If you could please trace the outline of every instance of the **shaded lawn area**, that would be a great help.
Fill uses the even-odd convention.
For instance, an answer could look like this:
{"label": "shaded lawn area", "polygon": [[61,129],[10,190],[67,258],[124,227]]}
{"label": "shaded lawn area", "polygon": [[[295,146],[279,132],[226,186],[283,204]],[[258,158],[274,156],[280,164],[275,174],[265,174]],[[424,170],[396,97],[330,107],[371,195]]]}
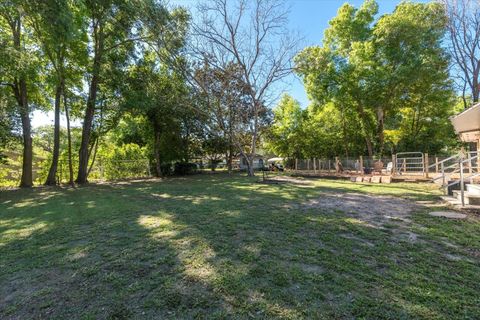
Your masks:
{"label": "shaded lawn area", "polygon": [[190,177],[89,186],[76,189],[44,188],[0,192],[0,319],[53,318],[57,319],[200,318],[361,318],[390,319],[394,318],[461,319],[480,317],[480,221],[474,217],[461,221],[430,217],[426,213],[433,208],[419,207],[405,220],[391,219],[381,225],[364,220],[366,212],[348,212],[330,207],[303,205],[328,194],[343,195],[359,194],[371,197],[373,203],[378,195],[401,197],[408,203],[423,200],[436,200],[439,193],[430,186],[410,184],[370,185],[337,181],[315,180],[305,183],[260,184],[248,177],[204,174]]}

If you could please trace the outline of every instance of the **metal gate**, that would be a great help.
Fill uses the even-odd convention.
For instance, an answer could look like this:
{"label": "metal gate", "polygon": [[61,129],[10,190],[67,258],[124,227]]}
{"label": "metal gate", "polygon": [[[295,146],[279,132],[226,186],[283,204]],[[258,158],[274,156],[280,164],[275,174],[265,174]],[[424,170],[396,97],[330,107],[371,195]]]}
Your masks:
{"label": "metal gate", "polygon": [[395,171],[400,174],[420,174],[425,172],[425,163],[424,154],[421,152],[404,152],[402,153],[397,153],[396,156],[396,164],[395,162],[396,169]]}

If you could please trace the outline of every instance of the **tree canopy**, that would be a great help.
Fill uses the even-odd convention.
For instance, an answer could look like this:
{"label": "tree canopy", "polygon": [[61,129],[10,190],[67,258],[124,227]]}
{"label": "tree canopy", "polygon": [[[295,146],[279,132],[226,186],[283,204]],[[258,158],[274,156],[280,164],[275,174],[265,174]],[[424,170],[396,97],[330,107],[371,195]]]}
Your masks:
{"label": "tree canopy", "polygon": [[[16,183],[28,188],[35,182],[53,185],[65,180],[82,184],[102,173],[112,178],[143,170],[157,176],[168,174],[175,168],[191,168],[209,163],[212,169],[221,163],[231,172],[242,157],[252,175],[257,154],[290,158],[352,157],[361,155],[380,156],[403,151],[420,151],[435,154],[448,153],[459,146],[449,120],[450,116],[478,98],[477,39],[462,38],[461,32],[473,35],[477,7],[468,0],[420,3],[400,2],[393,12],[379,16],[375,0],[366,0],[359,8],[345,2],[330,21],[320,45],[299,49],[300,37],[288,27],[288,7],[282,0],[214,0],[199,3],[194,15],[182,6],[175,7],[156,0],[81,0],[69,1],[47,0],[5,0],[0,5],[0,159],[3,172],[17,168]],[[301,77],[310,100],[309,105],[303,106],[292,96],[281,92],[287,87],[281,82],[293,72]],[[30,121],[35,110],[48,111],[53,117],[53,126],[32,128]],[[95,169],[99,163],[110,171],[106,174]],[[466,52],[470,52],[470,64],[466,63]],[[464,90],[458,90],[458,83],[463,83]],[[0,179],[11,174],[0,173]],[[66,117],[65,128],[61,117]]]}

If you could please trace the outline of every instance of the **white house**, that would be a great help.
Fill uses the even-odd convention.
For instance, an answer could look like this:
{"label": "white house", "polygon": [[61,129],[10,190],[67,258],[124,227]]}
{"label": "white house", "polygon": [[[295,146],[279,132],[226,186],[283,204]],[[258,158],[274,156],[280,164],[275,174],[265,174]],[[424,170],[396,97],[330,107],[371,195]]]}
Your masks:
{"label": "white house", "polygon": [[[264,156],[257,154],[254,156],[253,163],[253,168],[256,170],[264,168],[265,164],[266,166],[266,161],[264,160]],[[240,155],[239,160],[239,169],[242,170],[247,170],[248,168],[248,163],[246,158],[242,155]]]}

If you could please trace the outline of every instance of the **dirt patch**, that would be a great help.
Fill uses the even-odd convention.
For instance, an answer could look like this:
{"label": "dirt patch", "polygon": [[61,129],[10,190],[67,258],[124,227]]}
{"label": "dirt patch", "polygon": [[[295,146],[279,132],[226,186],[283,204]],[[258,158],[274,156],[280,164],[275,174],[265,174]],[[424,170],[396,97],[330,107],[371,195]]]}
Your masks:
{"label": "dirt patch", "polygon": [[433,212],[428,213],[432,216],[437,217],[441,217],[451,219],[466,219],[467,217],[467,215],[453,211],[436,211],[434,212]]}
{"label": "dirt patch", "polygon": [[309,201],[301,205],[305,209],[317,208],[325,210],[335,211],[339,210],[352,215],[361,223],[363,222],[373,226],[380,227],[384,224],[389,222],[410,223],[409,215],[413,212],[422,209],[422,207],[407,200],[399,198],[386,196],[372,195],[353,193],[324,193],[321,197]]}
{"label": "dirt patch", "polygon": [[311,185],[312,183],[313,182],[300,178],[299,178],[288,176],[272,176],[274,177],[269,177],[263,182],[268,183],[274,183],[272,184],[279,183],[289,183],[299,185]]}

